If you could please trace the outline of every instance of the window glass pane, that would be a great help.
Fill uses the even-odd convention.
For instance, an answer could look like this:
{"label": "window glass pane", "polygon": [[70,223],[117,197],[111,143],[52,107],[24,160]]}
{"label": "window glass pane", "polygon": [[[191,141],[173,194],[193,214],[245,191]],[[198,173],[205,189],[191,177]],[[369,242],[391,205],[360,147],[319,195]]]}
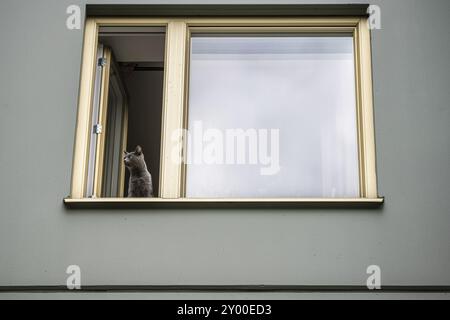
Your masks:
{"label": "window glass pane", "polygon": [[359,181],[353,40],[351,36],[243,35],[198,35],[191,38],[188,125],[188,137],[186,183],[186,197],[359,197]]}

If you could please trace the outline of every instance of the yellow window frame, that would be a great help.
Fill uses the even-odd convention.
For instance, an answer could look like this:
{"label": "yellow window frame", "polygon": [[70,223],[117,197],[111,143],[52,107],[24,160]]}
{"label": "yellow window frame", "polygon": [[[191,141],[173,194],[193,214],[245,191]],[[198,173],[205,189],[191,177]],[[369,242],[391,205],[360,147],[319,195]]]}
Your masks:
{"label": "yellow window frame", "polygon": [[[65,203],[107,203],[112,204],[125,203],[226,203],[231,204],[248,203],[252,204],[261,203],[334,203],[351,203],[358,204],[365,203],[380,204],[384,199],[378,196],[377,185],[372,83],[371,44],[369,22],[367,17],[314,17],[284,18],[129,18],[91,17],[87,19],[85,25],[77,120],[70,196],[65,199]],[[357,123],[357,133],[359,152],[359,173],[360,197],[355,199],[307,199],[303,198],[295,199],[278,198],[274,199],[185,199],[185,165],[171,161],[171,153],[177,148],[181,158],[183,148],[178,142],[171,139],[172,132],[186,127],[188,86],[189,46],[191,33],[200,32],[223,32],[244,33],[251,32],[266,33],[277,32],[312,33],[349,33],[353,34],[355,53]],[[164,86],[162,119],[159,197],[138,199],[120,198],[107,198],[89,199],[85,197],[86,188],[87,166],[89,154],[89,132],[92,127],[91,116],[95,70],[95,62],[99,29],[103,26],[145,26],[166,27],[166,40]]]}

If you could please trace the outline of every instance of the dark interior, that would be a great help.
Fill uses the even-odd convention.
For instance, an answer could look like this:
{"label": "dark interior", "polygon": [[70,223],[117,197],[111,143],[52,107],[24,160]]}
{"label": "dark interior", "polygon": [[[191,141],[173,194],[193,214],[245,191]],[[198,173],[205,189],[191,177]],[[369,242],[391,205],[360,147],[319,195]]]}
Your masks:
{"label": "dark interior", "polygon": [[[111,49],[121,71],[121,78],[127,92],[128,102],[128,118],[127,151],[133,151],[138,144],[142,147],[148,169],[152,176],[154,196],[157,197],[159,193],[159,181],[160,159],[162,102],[163,92],[165,35],[164,28],[147,27],[131,28],[104,27],[100,30],[99,42]],[[129,173],[126,169],[124,194],[127,198]]]}

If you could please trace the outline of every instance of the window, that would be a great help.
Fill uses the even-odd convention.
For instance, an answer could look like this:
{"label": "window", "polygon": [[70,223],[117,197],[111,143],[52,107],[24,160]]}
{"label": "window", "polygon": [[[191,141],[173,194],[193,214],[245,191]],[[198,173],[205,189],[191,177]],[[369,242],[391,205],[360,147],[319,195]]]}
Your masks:
{"label": "window", "polygon": [[[230,203],[305,202],[383,202],[378,196],[376,182],[371,70],[370,35],[367,18],[201,18],[88,18],[86,22],[71,195],[65,203],[86,202]],[[143,144],[147,165],[152,176],[155,198],[126,199],[127,177],[121,158],[124,149],[132,150],[136,144]]]}
{"label": "window", "polygon": [[95,65],[91,106],[89,111],[90,121],[89,147],[88,160],[84,196],[90,198],[126,197],[128,192],[127,183],[130,173],[126,170],[123,160],[124,152],[140,145],[146,152],[145,160],[153,178],[154,192],[158,194],[159,180],[161,128],[161,121],[163,86],[163,74],[165,31],[165,27],[151,27],[103,26],[98,28],[98,34],[96,42],[97,52],[95,58]]}
{"label": "window", "polygon": [[92,113],[92,118],[94,125],[90,135],[90,152],[87,185],[87,195],[92,196],[115,197],[124,195],[124,170],[123,163],[120,156],[126,148],[127,139],[128,111],[128,106],[127,95],[120,76],[120,72],[116,62],[113,57],[111,49],[100,44],[97,51],[97,60],[99,63],[96,68],[96,78],[94,90],[95,99],[93,104]]}
{"label": "window", "polygon": [[[198,160],[187,166],[186,189],[187,197],[330,197],[359,197],[358,161],[353,40],[351,36],[307,36],[292,34],[270,35],[222,35],[198,34],[191,37],[188,125],[188,129],[202,126],[201,131],[218,130],[220,140],[218,148],[225,149],[207,164]],[[188,147],[188,153],[195,154],[193,142]],[[239,153],[244,153],[239,160]]]}

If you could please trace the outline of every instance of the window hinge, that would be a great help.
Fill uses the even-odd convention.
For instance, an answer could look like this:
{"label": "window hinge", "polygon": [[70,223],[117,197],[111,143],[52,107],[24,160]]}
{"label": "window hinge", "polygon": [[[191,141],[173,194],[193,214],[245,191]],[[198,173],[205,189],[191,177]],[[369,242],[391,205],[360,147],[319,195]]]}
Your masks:
{"label": "window hinge", "polygon": [[102,57],[98,59],[98,66],[103,67],[106,65],[107,61],[107,59],[103,57]]}
{"label": "window hinge", "polygon": [[93,128],[94,128],[94,133],[97,134],[101,134],[102,132],[102,125],[100,124],[95,124]]}

